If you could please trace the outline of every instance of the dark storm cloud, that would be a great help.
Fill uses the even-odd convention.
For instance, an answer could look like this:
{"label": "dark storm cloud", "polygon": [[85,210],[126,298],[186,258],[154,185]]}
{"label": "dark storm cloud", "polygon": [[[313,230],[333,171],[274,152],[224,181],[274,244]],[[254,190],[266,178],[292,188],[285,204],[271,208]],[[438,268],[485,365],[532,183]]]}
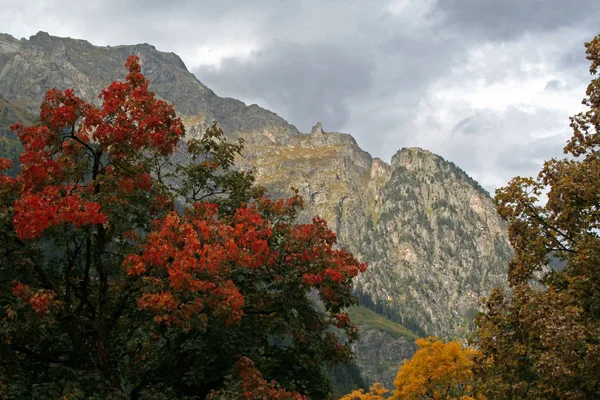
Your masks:
{"label": "dark storm cloud", "polygon": [[458,42],[442,36],[432,35],[428,31],[417,37],[408,37],[397,35],[383,42],[377,49],[377,61],[379,71],[384,73],[381,86],[384,91],[377,93],[397,96],[402,93],[410,97],[413,93],[422,94],[431,81],[446,73],[448,68],[452,66],[459,59],[459,55],[463,54],[465,50]]}
{"label": "dark storm cloud", "polygon": [[370,88],[374,66],[368,56],[340,46],[321,44],[306,44],[286,42],[278,42],[252,54],[248,59],[232,58],[224,59],[220,68],[210,66],[197,68],[194,72],[205,83],[218,93],[235,94],[242,99],[258,97],[290,120],[296,122],[301,130],[309,131],[311,125],[320,120],[327,130],[337,130],[348,120],[349,114],[347,103],[349,98],[359,95]]}
{"label": "dark storm cloud", "polygon": [[436,11],[444,21],[443,24],[465,34],[472,34],[482,38],[497,40],[509,40],[521,35],[525,32],[553,31],[562,28],[577,25],[592,25],[598,21],[597,17],[600,12],[600,2],[591,0],[444,0],[439,0],[437,4]]}

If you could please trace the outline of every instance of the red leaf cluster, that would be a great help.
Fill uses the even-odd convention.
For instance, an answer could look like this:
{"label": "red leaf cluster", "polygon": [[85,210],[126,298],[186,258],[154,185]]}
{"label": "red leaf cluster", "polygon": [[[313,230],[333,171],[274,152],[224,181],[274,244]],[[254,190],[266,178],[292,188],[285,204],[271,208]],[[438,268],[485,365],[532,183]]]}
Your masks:
{"label": "red leaf cluster", "polygon": [[[235,366],[234,373],[237,382],[230,390],[236,394],[239,399],[254,400],[307,400],[307,397],[303,396],[295,391],[288,391],[282,388],[278,387],[277,382],[273,381],[267,382],[263,377],[260,371],[256,369],[252,360],[247,357],[241,356]],[[220,392],[214,392],[207,398],[212,399],[216,399],[220,398]]]}
{"label": "red leaf cluster", "polygon": [[[138,57],[131,56],[127,63],[129,74],[124,82],[115,82],[102,92],[103,105],[99,108],[87,103],[76,96],[73,90],[59,91],[55,89],[48,91],[40,110],[40,125],[28,127],[16,124],[11,128],[17,133],[25,148],[20,158],[22,171],[16,182],[20,188],[20,196],[15,202],[14,226],[18,236],[21,240],[39,238],[50,227],[61,224],[71,224],[76,227],[107,223],[107,210],[113,202],[126,202],[124,197],[137,191],[151,191],[151,180],[148,168],[139,159],[139,153],[145,151],[165,155],[172,153],[184,131],[182,123],[176,116],[172,106],[163,101],[155,99],[154,94],[148,90],[148,81],[142,76]],[[8,160],[0,160],[0,170],[11,168]],[[0,175],[3,184],[14,183],[10,178]]]}
{"label": "red leaf cluster", "polygon": [[55,293],[49,290],[42,289],[35,291],[28,285],[18,282],[14,282],[12,295],[16,297],[29,304],[29,305],[34,312],[41,315],[46,313],[53,304],[58,304]]}

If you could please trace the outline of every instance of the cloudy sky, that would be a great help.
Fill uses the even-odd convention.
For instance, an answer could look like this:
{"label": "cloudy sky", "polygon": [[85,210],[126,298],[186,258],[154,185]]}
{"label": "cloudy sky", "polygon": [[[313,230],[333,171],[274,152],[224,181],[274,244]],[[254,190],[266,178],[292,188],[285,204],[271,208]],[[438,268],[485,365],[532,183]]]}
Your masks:
{"label": "cloudy sky", "polygon": [[0,31],[25,39],[41,30],[56,36],[80,37],[100,46],[149,42],[161,50],[178,53],[192,72],[216,93],[268,108],[306,132],[319,120],[327,131],[350,132],[365,150],[388,161],[402,147],[421,146],[457,163],[491,192],[514,175],[535,175],[544,160],[558,155],[569,136],[568,116],[580,110],[585,88],[590,79],[583,44],[600,32],[600,0],[241,0],[187,1],[143,0],[32,1],[0,0]]}

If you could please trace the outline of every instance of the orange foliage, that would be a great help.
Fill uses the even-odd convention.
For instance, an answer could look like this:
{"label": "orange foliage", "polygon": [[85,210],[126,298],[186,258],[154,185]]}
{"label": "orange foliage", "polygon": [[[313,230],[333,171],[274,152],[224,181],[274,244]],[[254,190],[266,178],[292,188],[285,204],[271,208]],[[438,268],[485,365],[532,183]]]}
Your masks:
{"label": "orange foliage", "polygon": [[418,339],[416,342],[419,348],[412,359],[403,364],[399,369],[395,382],[396,389],[392,398],[396,400],[414,400],[423,399],[446,400],[467,400],[471,399],[484,400],[483,396],[475,394],[474,381],[472,369],[475,364],[475,358],[479,356],[477,351],[471,348],[464,348],[457,342],[443,343],[441,339],[434,337],[430,337],[426,339]]}
{"label": "orange foliage", "polygon": [[391,391],[385,388],[382,384],[377,382],[370,389],[368,393],[364,393],[364,389],[356,390],[344,396],[339,400],[384,400],[388,398],[386,395]]}

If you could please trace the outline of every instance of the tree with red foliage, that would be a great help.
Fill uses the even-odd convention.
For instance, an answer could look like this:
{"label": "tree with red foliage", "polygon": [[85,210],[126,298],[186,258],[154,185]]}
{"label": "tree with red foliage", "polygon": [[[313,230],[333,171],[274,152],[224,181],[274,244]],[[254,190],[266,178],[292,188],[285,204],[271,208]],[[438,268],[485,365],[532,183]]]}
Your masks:
{"label": "tree with red foliage", "polygon": [[[302,200],[297,194],[288,200],[271,201],[262,190],[252,188],[253,174],[233,169],[234,157],[241,152],[243,143],[229,143],[215,124],[200,138],[180,144],[185,128],[171,105],[155,98],[142,74],[138,57],[130,57],[126,65],[129,72],[124,82],[115,82],[101,93],[102,106],[96,107],[78,98],[72,90],[48,92],[41,108],[39,125],[29,127],[13,126],[25,149],[20,158],[21,170],[16,178],[0,173],[0,392],[3,398],[53,399],[58,398],[209,398],[282,399],[326,398],[331,390],[321,371],[324,365],[349,361],[356,330],[343,310],[356,302],[351,293],[351,279],[366,267],[346,251],[335,248],[336,239],[323,220],[316,219],[310,224],[293,224]],[[180,146],[185,147],[195,162],[176,166],[170,157]],[[317,311],[311,293],[317,293],[326,311]],[[0,158],[0,172],[10,169],[10,162]],[[343,341],[334,332],[343,332]]]}

